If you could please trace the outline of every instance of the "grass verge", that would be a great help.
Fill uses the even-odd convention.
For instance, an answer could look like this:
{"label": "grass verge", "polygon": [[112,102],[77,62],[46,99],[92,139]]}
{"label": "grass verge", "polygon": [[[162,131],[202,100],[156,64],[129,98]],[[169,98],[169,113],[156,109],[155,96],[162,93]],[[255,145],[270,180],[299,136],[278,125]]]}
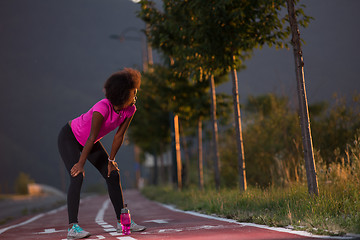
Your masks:
{"label": "grass verge", "polygon": [[338,235],[344,235],[347,233],[360,233],[360,210],[359,191],[350,185],[338,186],[326,186],[322,188],[318,197],[310,196],[307,191],[307,187],[303,185],[297,185],[286,189],[280,188],[259,189],[250,186],[246,192],[241,193],[236,189],[223,189],[218,192],[212,189],[201,191],[194,189],[187,189],[180,192],[170,187],[158,187],[150,186],[143,189],[142,193],[150,199],[168,204],[172,204],[181,209],[186,210],[192,210],[207,214],[216,214],[217,216],[234,219],[240,222],[248,222],[270,226],[283,227],[290,227],[296,230],[305,230],[315,234]]}

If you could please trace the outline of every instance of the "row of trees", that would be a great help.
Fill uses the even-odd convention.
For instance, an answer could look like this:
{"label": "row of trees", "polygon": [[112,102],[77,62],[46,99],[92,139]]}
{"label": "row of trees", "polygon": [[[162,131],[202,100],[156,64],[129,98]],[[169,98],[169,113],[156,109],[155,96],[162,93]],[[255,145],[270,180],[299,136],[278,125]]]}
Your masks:
{"label": "row of trees", "polygon": [[[178,0],[163,0],[163,10],[157,9],[152,1],[141,0],[141,10],[137,15],[147,23],[146,34],[152,46],[163,54],[166,64],[162,66],[154,66],[154,70],[144,75],[144,79],[142,101],[142,109],[136,119],[131,136],[140,146],[144,151],[151,152],[157,155],[166,150],[166,146],[170,141],[169,128],[161,128],[170,124],[160,125],[159,120],[169,124],[169,118],[165,112],[172,112],[191,125],[197,121],[199,146],[202,146],[201,137],[202,122],[210,115],[207,109],[211,109],[211,120],[214,157],[214,176],[216,188],[220,188],[220,158],[218,142],[218,115],[222,118],[227,117],[217,111],[229,112],[229,98],[215,94],[216,84],[222,81],[227,74],[231,73],[233,89],[232,93],[234,118],[238,157],[238,175],[240,190],[245,191],[247,186],[239,99],[237,71],[244,69],[244,61],[250,57],[254,48],[258,48],[266,45],[280,47],[287,46],[288,37],[292,34],[298,85],[301,121],[306,167],[308,175],[309,193],[318,194],[314,163],[306,96],[303,74],[303,66],[300,43],[298,23],[304,26],[308,23],[310,18],[306,16],[301,8],[295,10],[293,0],[279,0],[269,1],[265,0],[249,1],[225,0],[211,0],[207,1],[197,0],[188,1]],[[150,132],[154,131],[151,141],[146,137],[143,129]],[[199,176],[201,176],[201,151],[199,147]],[[147,92],[147,89],[156,89],[156,92]],[[225,108],[219,108],[219,101]],[[286,8],[289,14],[283,14]],[[162,114],[156,114],[160,109]]]}
{"label": "row of trees", "polygon": [[[294,183],[300,183],[306,180],[306,175],[301,144],[300,120],[291,102],[295,100],[285,96],[278,96],[273,93],[259,96],[249,96],[243,107],[244,122],[246,126],[244,130],[244,138],[246,142],[245,152],[247,159],[251,159],[247,165],[247,179],[249,184],[264,187],[271,186],[288,186]],[[359,154],[352,156],[351,146],[354,145],[354,139],[360,127],[360,116],[359,95],[354,95],[353,100],[336,97],[334,103],[330,104],[325,102],[314,103],[309,105],[316,161],[319,183],[321,179],[323,184],[329,182],[322,176],[335,172],[334,165],[339,164],[352,169],[357,163],[353,162],[353,158],[360,158]],[[237,156],[230,150],[236,147],[233,140],[234,130],[230,128],[222,132],[220,148],[223,163],[222,172],[222,181],[224,186],[233,188],[237,184],[234,180],[236,163],[233,159]]]}

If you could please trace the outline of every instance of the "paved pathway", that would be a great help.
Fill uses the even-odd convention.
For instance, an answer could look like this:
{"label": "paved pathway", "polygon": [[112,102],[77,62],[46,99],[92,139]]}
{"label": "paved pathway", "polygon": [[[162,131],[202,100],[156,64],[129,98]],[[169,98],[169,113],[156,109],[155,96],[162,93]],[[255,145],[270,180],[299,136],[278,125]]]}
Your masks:
{"label": "paved pathway", "polygon": [[[103,196],[89,197],[82,200],[79,215],[80,226],[93,234],[86,240],[103,239],[135,240],[150,239],[187,239],[226,240],[239,239],[246,240],[255,239],[259,240],[272,239],[335,239],[337,238],[311,236],[310,234],[297,232],[296,234],[283,229],[277,230],[271,229],[267,227],[251,224],[244,224],[225,219],[216,218],[195,213],[191,213],[175,210],[144,198],[138,191],[132,190],[124,192],[125,202],[127,202],[133,218],[138,223],[147,227],[146,231],[138,233],[132,233],[129,237],[115,232],[116,223],[115,214],[112,206],[107,196]],[[0,226],[0,239],[66,239],[67,217],[66,207],[65,206],[52,211],[19,219],[5,225]]]}

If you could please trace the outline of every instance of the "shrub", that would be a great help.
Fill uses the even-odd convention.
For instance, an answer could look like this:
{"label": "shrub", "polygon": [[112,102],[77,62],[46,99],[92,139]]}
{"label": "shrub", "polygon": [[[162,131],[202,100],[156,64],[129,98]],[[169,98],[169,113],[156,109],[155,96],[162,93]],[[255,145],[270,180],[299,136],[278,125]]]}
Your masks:
{"label": "shrub", "polygon": [[28,174],[21,172],[20,172],[15,182],[15,192],[18,194],[28,194],[28,184],[30,183],[34,183],[34,179],[33,181]]}

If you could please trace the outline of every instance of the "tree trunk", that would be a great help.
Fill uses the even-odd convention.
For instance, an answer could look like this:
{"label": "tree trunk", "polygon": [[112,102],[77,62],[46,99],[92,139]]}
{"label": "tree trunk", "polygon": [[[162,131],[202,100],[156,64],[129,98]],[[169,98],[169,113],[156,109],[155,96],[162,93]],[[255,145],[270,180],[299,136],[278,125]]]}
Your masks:
{"label": "tree trunk", "polygon": [[299,105],[299,111],[303,145],[304,151],[304,155],[306,171],[308,186],[308,190],[310,194],[315,195],[319,195],[315,164],[314,158],[312,141],[308,108],[305,84],[304,73],[304,65],[300,41],[300,33],[297,22],[295,13],[294,4],[294,0],[287,0],[287,4],[290,24],[292,35],[292,42],[294,53],[297,85]]}
{"label": "tree trunk", "polygon": [[[177,131],[178,127],[179,126],[175,126],[177,123],[176,119],[178,117],[171,112],[170,111],[169,115],[171,134],[171,148],[172,158],[171,171],[172,183],[175,185],[173,186],[179,189],[179,186],[181,186],[181,173],[179,177],[178,171],[179,172],[178,166],[179,164],[179,159],[180,161],[180,167],[181,165],[181,159],[178,158],[179,154],[178,153],[178,148],[180,147],[177,143],[177,139],[178,139],[176,131]],[[180,174],[181,172],[181,167],[180,169]],[[179,184],[179,180],[180,178],[180,182]]]}
{"label": "tree trunk", "polygon": [[217,190],[221,189],[220,188],[220,159],[218,147],[218,128],[217,124],[216,107],[216,99],[215,86],[214,77],[212,74],[210,77],[210,86],[211,106],[212,127],[213,132],[214,156],[214,165],[215,185]]}
{"label": "tree trunk", "polygon": [[134,145],[134,158],[136,165],[135,175],[136,179],[136,188],[139,189],[140,189],[141,170],[140,155],[140,151],[141,151],[139,146],[135,144]]}
{"label": "tree trunk", "polygon": [[180,143],[179,130],[179,126],[178,115],[175,115],[174,117],[174,121],[175,139],[176,159],[177,167],[177,182],[178,190],[182,190],[182,165],[180,147]]}
{"label": "tree trunk", "polygon": [[241,118],[240,107],[238,89],[238,81],[236,69],[232,69],[231,74],[232,72],[232,91],[233,97],[234,115],[235,125],[236,137],[238,153],[238,171],[239,185],[240,191],[246,191],[247,187],[246,176],[244,151],[242,133]]}
{"label": "tree trunk", "polygon": [[198,169],[199,185],[198,185],[200,190],[203,190],[204,188],[203,170],[203,157],[202,140],[202,121],[200,117],[198,120]]}
{"label": "tree trunk", "polygon": [[[159,157],[160,166],[159,169],[159,173],[160,185],[162,185],[166,183],[165,175],[165,171],[164,160],[163,154],[160,154]],[[161,150],[160,152],[162,152]]]}
{"label": "tree trunk", "polygon": [[157,186],[158,184],[158,163],[156,151],[155,150],[153,154],[154,158],[154,162],[153,177],[153,184]]}
{"label": "tree trunk", "polygon": [[183,127],[180,121],[179,122],[179,129],[181,142],[183,150],[183,155],[185,159],[185,164],[183,169],[182,170],[183,176],[182,181],[184,187],[189,186],[190,182],[189,176],[190,166],[190,159],[188,150],[187,145],[186,139],[184,133]]}

